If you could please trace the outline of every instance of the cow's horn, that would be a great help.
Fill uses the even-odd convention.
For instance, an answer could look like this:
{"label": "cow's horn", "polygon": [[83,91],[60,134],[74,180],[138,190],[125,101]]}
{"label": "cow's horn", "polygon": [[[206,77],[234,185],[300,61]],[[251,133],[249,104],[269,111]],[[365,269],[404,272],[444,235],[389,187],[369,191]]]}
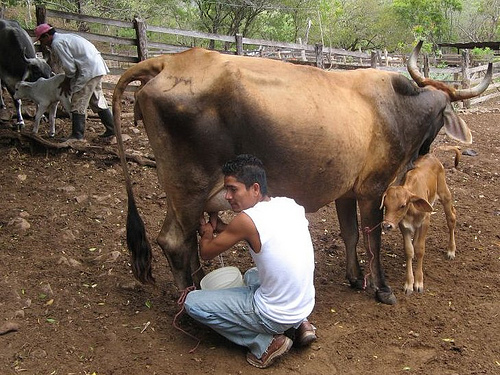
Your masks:
{"label": "cow's horn", "polygon": [[23,58],[25,63],[29,65],[33,64],[34,60],[35,62],[37,58],[35,57],[36,58],[31,58],[27,57],[25,53],[23,53]]}
{"label": "cow's horn", "polygon": [[413,50],[411,54],[407,63],[407,68],[409,73],[413,79],[420,87],[425,87],[424,82],[425,78],[420,72],[417,66],[417,63],[418,55],[422,46],[423,42],[422,40],[418,42],[418,43]]}
{"label": "cow's horn", "polygon": [[[451,102],[469,99],[478,96],[486,90],[492,79],[492,63],[489,63],[487,72],[482,82],[474,87],[473,88],[465,89],[450,90],[450,98]],[[413,50],[408,60],[407,67],[409,73],[418,86],[423,87],[428,85],[433,80],[426,79],[420,72],[417,66],[417,60],[423,41],[419,41]]]}
{"label": "cow's horn", "polygon": [[38,61],[38,57],[37,59],[36,54],[35,52],[35,57],[28,57],[26,53],[26,47],[24,47],[23,50],[23,58],[26,63],[32,63],[34,61]]}
{"label": "cow's horn", "polygon": [[25,62],[25,63],[29,63],[30,59],[30,58],[27,57],[26,52],[26,47],[24,47],[23,50],[23,58]]}
{"label": "cow's horn", "polygon": [[456,101],[469,99],[478,96],[485,91],[488,87],[492,79],[492,64],[491,61],[488,65],[488,69],[486,74],[483,80],[479,84],[472,88],[464,89],[458,89],[453,92],[450,96],[450,101]]}

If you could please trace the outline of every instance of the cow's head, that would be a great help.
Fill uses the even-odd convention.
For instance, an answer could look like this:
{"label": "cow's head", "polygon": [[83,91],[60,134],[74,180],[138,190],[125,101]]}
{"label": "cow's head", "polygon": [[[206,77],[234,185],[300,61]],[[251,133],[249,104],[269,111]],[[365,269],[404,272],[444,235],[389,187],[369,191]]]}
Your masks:
{"label": "cow's head", "polygon": [[[472,143],[472,136],[470,130],[462,119],[460,119],[451,106],[451,102],[469,99],[478,96],[487,89],[492,79],[492,63],[489,63],[487,72],[483,80],[479,84],[474,87],[466,89],[457,89],[452,86],[443,83],[423,76],[420,72],[417,65],[417,58],[423,42],[420,41],[410,55],[407,65],[408,72],[419,87],[427,87],[445,92],[449,98],[449,102],[446,106],[443,113],[444,117],[444,123],[443,128],[446,134],[451,138],[467,144]],[[424,146],[426,148],[421,154],[428,152],[429,144]]]}
{"label": "cow's head", "polygon": [[488,88],[492,78],[492,69],[493,67],[491,62],[489,63],[487,72],[483,81],[474,87],[466,89],[457,89],[452,86],[447,85],[442,82],[437,81],[424,77],[420,72],[417,66],[417,60],[419,52],[424,41],[420,41],[414,49],[408,60],[407,67],[409,73],[418,86],[423,87],[432,86],[442,91],[445,91],[449,96],[451,102],[469,99],[478,96]]}
{"label": "cow's head", "polygon": [[22,81],[34,82],[41,78],[49,78],[52,74],[52,70],[45,60],[40,58],[35,57],[33,58],[29,58],[24,55],[24,60],[26,64],[27,68],[26,69]]}
{"label": "cow's head", "polygon": [[427,200],[416,195],[403,186],[390,186],[383,195],[380,209],[385,208],[384,219],[382,223],[382,228],[386,231],[392,231],[406,215],[411,205],[418,210],[424,212],[432,212],[433,208]]}

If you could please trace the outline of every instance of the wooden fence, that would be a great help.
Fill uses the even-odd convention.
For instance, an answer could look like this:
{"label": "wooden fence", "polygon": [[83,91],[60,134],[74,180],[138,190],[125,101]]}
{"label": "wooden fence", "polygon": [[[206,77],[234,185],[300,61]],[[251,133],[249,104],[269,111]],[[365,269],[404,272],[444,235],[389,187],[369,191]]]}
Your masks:
{"label": "wooden fence", "polygon": [[[278,59],[294,63],[313,65],[326,69],[344,69],[373,68],[396,71],[406,75],[406,56],[391,55],[376,50],[369,54],[361,51],[356,52],[326,47],[320,44],[311,45],[307,44],[289,43],[247,38],[241,35],[231,36],[161,27],[149,25],[137,17],[132,21],[125,21],[64,12],[47,8],[43,6],[36,6],[37,24],[47,22],[53,24],[60,33],[76,33],[95,43],[111,70],[111,75],[119,76],[132,65],[147,58],[162,54],[180,52],[195,46],[211,47],[225,53]],[[469,53],[459,55],[446,55],[432,61],[425,55],[419,61],[424,75],[460,87],[471,87],[481,80],[485,73],[487,65],[471,66]],[[486,93],[479,97],[464,103],[466,107],[500,95],[500,62],[494,65],[494,81]],[[452,61],[454,66],[438,68],[432,65],[441,65],[446,61]],[[104,88],[113,89],[114,83],[104,83]]]}

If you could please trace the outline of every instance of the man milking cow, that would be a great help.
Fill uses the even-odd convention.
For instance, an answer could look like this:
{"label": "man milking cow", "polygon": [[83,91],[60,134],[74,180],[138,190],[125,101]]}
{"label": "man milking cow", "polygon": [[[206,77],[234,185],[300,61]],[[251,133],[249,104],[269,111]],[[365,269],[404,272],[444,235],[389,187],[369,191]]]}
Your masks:
{"label": "man milking cow", "polygon": [[[314,271],[314,253],[304,208],[288,197],[268,197],[266,175],[261,161],[252,155],[240,155],[223,166],[225,197],[237,216],[227,225],[218,218],[216,226],[202,219],[200,229],[200,257],[206,260],[212,259],[241,241],[246,241],[250,247],[249,251],[256,266],[244,274],[245,286],[225,289],[191,291],[186,297],[185,306],[187,313],[196,320],[208,326],[231,341],[249,349],[246,358],[248,363],[259,368],[267,368],[289,350],[294,343],[298,346],[308,345],[316,339],[315,330],[307,319],[315,304]],[[294,341],[284,334],[293,331]]]}
{"label": "man milking cow", "polygon": [[113,115],[108,106],[102,90],[102,77],[110,72],[95,46],[84,38],[74,34],[62,34],[56,33],[56,29],[49,24],[43,23],[35,27],[35,35],[42,45],[47,46],[61,65],[66,77],[59,87],[63,93],[71,97],[72,132],[68,140],[82,140],[84,137],[86,114],[87,107],[97,114],[105,128],[105,132],[98,137],[106,138],[114,135]]}

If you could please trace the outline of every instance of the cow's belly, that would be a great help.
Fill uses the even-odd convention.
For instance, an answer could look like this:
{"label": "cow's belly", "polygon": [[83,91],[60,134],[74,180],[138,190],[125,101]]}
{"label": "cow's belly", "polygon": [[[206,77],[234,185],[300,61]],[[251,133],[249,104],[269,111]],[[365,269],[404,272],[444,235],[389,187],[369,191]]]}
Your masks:
{"label": "cow's belly", "polygon": [[294,198],[297,202],[305,207],[308,212],[314,212],[355,188],[356,183],[361,176],[366,157],[367,147],[351,147],[346,145],[351,142],[325,137],[319,139],[315,137],[298,137],[296,142],[290,140],[284,147],[261,149],[257,149],[254,153],[262,159],[266,167],[270,194],[274,196],[286,196]]}
{"label": "cow's belly", "polygon": [[[198,161],[196,167],[204,170],[207,175],[220,173],[220,166],[215,164],[231,158],[236,154],[249,153],[258,157],[263,161],[268,177],[269,191],[272,196],[287,196],[293,198],[310,212],[315,211],[357,187],[365,179],[364,172],[370,163],[369,158],[378,159],[370,148],[374,144],[383,144],[376,141],[373,107],[364,104],[359,97],[357,108],[350,104],[356,98],[340,91],[334,102],[318,95],[301,96],[272,92],[267,89],[240,82],[239,90],[208,88],[206,92],[193,95],[188,93],[189,85],[172,85],[170,77],[164,80],[150,81],[137,96],[145,125],[157,159],[165,159],[165,166],[160,170],[175,169],[178,163]],[[164,182],[172,177],[165,173]],[[212,98],[207,103],[206,97]]]}
{"label": "cow's belly", "polygon": [[[270,134],[261,135],[258,130],[252,138],[257,141],[249,142],[245,151],[254,154],[263,160],[267,172],[270,194],[276,196],[289,196],[305,207],[308,212],[313,212],[352,190],[365,178],[364,169],[369,162],[370,155],[371,131],[371,123],[367,122],[361,125],[364,120],[351,117],[350,126],[348,121],[343,121],[341,113],[338,120],[322,119],[318,116],[305,116],[298,109],[293,117],[289,114],[278,114],[275,118],[287,118],[283,122],[263,125],[268,129],[272,129]],[[255,125],[256,129],[261,125]]]}

